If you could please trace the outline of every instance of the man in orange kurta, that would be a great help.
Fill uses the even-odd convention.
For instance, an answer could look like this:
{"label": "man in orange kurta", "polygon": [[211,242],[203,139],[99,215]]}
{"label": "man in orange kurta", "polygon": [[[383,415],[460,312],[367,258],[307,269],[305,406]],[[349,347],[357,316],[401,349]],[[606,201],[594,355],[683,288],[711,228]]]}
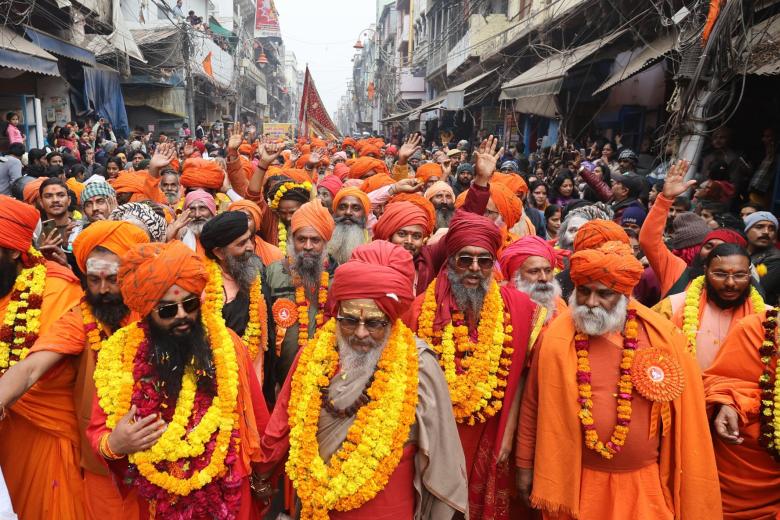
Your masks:
{"label": "man in orange kurta", "polygon": [[569,301],[570,309],[558,317],[545,331],[536,349],[523,396],[515,463],[520,468],[520,492],[549,519],[611,520],[624,519],[713,519],[721,517],[720,497],[700,378],[694,359],[685,350],[685,340],[670,323],[629,297],[644,270],[627,245],[611,241],[597,248],[578,252],[571,257],[571,276],[576,288]]}
{"label": "man in orange kurta", "polygon": [[[761,375],[767,371],[774,375],[778,360],[777,345],[777,309],[771,309],[764,313],[750,315],[733,327],[722,346],[714,362],[704,374],[704,382],[707,405],[714,417],[714,444],[722,495],[724,518],[728,520],[773,520],[780,517],[780,445],[770,449],[761,441],[762,397]],[[777,402],[778,397],[774,377],[770,377],[763,386],[769,391],[764,400]],[[770,363],[765,364],[761,357],[766,356]],[[766,340],[774,345],[761,345]]]}
{"label": "man in orange kurta", "polygon": [[[72,390],[76,376],[75,366],[66,360],[56,364],[16,402],[0,392],[6,416],[0,423],[0,462],[15,511],[23,520],[47,520],[52,519],[75,520],[84,518],[83,488],[79,466],[79,435]],[[16,279],[24,268],[43,261],[31,248],[33,234],[39,219],[39,213],[33,207],[5,196],[0,196],[0,279],[0,316],[4,316],[12,299],[16,297],[12,286],[23,281]],[[79,302],[82,292],[77,279],[71,271],[53,262],[45,262],[46,274],[40,306],[40,326],[38,331],[27,329],[26,334],[33,340],[47,332],[70,309]],[[18,377],[5,370],[1,381],[6,385],[6,378]],[[0,341],[11,341],[17,336],[13,333]],[[15,370],[19,375],[23,376],[23,371]]]}

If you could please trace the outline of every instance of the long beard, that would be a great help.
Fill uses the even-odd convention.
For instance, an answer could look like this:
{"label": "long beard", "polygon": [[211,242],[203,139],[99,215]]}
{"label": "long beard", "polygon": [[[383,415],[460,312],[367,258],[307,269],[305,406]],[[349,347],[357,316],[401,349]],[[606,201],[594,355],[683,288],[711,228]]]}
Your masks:
{"label": "long beard", "polygon": [[199,219],[189,222],[185,227],[192,232],[196,237],[200,236],[203,228],[207,222],[207,219]]}
{"label": "long beard", "polygon": [[452,217],[455,211],[454,204],[441,203],[435,206],[436,212],[436,218],[435,229],[448,228]]}
{"label": "long beard", "polygon": [[292,239],[288,239],[287,249],[289,252],[292,262],[291,268],[299,276],[304,287],[307,291],[312,292],[316,290],[320,284],[320,280],[323,268],[323,263],[325,255],[325,250],[319,254],[315,254],[304,252],[295,252]]}
{"label": "long beard", "polygon": [[253,252],[247,252],[238,256],[226,256],[226,269],[228,273],[237,283],[241,291],[248,294],[259,273],[262,272],[263,265],[261,259]]}
{"label": "long beard", "polygon": [[750,285],[748,285],[742,294],[737,298],[733,300],[726,300],[721,297],[716,290],[705,277],[705,279],[707,298],[711,301],[718,307],[725,310],[734,309],[742,306],[749,296],[750,292]]}
{"label": "long beard", "polygon": [[[192,361],[195,369],[206,373],[208,381],[215,381],[215,372],[210,345],[199,316],[194,321],[187,318],[176,320],[167,328],[158,327],[151,318],[147,318],[152,349],[151,361],[160,380],[164,385],[167,395],[171,398],[178,397],[185,367]],[[183,323],[189,323],[191,327],[189,333],[182,335],[173,335],[170,330]],[[216,388],[212,386],[209,390],[213,392]]]}
{"label": "long beard", "polygon": [[[343,373],[354,373],[364,376],[366,380],[374,373],[378,362],[383,352],[390,334],[390,328],[382,340],[377,341],[370,336],[362,340],[358,340],[353,336],[347,339],[343,337],[339,329],[337,327],[337,343],[338,347],[340,371]],[[366,346],[370,347],[365,353],[361,348]]]}
{"label": "long beard", "polygon": [[467,287],[462,284],[459,276],[452,267],[448,267],[447,273],[453,295],[459,310],[466,312],[469,311],[476,315],[481,312],[484,301],[490,282],[490,277],[484,277],[480,274],[480,281],[478,287]]}
{"label": "long beard", "polygon": [[86,300],[90,307],[95,318],[101,323],[107,326],[113,332],[117,331],[121,326],[122,321],[129,315],[130,310],[124,303],[121,295],[114,295],[110,294],[102,295],[94,295],[88,290],[86,293]]}
{"label": "long beard", "polygon": [[0,262],[0,297],[4,297],[11,292],[16,281],[17,275],[17,265],[15,261],[3,256]]}
{"label": "long beard", "polygon": [[549,282],[527,282],[523,280],[520,273],[517,272],[513,281],[516,288],[520,291],[528,295],[531,300],[547,309],[546,321],[551,320],[556,308],[556,300],[562,293],[559,282],[554,278]]}
{"label": "long beard", "polygon": [[579,305],[576,300],[576,292],[573,292],[569,299],[569,305],[574,323],[577,330],[582,332],[591,336],[600,336],[612,332],[620,332],[624,328],[628,303],[628,297],[622,295],[619,301],[610,312],[600,307],[591,308],[585,305]]}
{"label": "long beard", "polygon": [[347,221],[342,219],[348,218],[346,217],[335,218],[336,225],[331,239],[328,244],[328,252],[336,261],[340,265],[346,263],[349,259],[353,250],[367,241],[366,236],[366,232],[364,223],[359,224],[351,220]]}

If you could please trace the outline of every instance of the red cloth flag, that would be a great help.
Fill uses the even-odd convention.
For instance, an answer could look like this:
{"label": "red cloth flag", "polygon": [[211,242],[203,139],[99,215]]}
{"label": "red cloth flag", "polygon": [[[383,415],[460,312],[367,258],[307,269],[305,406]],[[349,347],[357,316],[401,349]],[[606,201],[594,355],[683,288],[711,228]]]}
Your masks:
{"label": "red cloth flag", "polygon": [[302,135],[309,135],[312,131],[322,135],[329,133],[336,135],[340,135],[324,106],[312,78],[307,65],[306,70],[299,115],[299,130]]}

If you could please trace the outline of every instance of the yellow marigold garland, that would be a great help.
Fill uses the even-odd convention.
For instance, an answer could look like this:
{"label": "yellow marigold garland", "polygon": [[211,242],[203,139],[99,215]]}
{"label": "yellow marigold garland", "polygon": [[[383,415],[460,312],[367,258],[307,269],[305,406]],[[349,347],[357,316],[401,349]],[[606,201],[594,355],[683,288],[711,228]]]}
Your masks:
{"label": "yellow marigold garland", "polygon": [[0,330],[0,372],[3,372],[18,362],[26,358],[40,331],[40,317],[47,270],[44,259],[38,251],[31,247],[27,253],[30,260],[30,265],[23,268],[21,272],[16,278],[9,300]]}
{"label": "yellow marigold garland", "polygon": [[308,192],[311,192],[312,188],[312,183],[308,181],[301,183],[297,183],[293,181],[286,181],[277,189],[272,200],[269,204],[270,210],[276,210],[278,207],[281,200],[286,193],[290,190],[298,188],[304,189]]}
{"label": "yellow marigold garland", "polygon": [[108,335],[103,324],[98,321],[92,312],[90,305],[84,300],[81,301],[80,306],[84,326],[87,336],[87,341],[90,349],[96,352],[100,350],[103,341]]}
{"label": "yellow marigold garland", "polygon": [[[457,422],[472,424],[484,421],[493,416],[501,409],[513,350],[511,346],[512,323],[506,313],[498,284],[492,281],[485,298],[478,326],[478,337],[476,345],[469,338],[468,328],[464,323],[463,314],[459,312],[453,313],[453,320],[444,327],[443,331],[434,331],[433,323],[438,305],[435,296],[436,280],[427,287],[418,322],[418,336],[430,344],[437,354],[447,382],[453,406],[453,411]],[[459,373],[456,363],[456,351],[462,354]]]}
{"label": "yellow marigold garland", "polygon": [[[305,294],[305,290],[299,279],[295,283],[295,302],[298,308],[298,319],[299,323],[298,338],[299,349],[305,347],[308,342],[309,336],[309,302]],[[316,328],[322,327],[324,317],[324,308],[327,301],[329,278],[329,273],[324,270],[320,276],[320,285],[318,289],[318,309],[315,319]]]}
{"label": "yellow marigold garland", "polygon": [[[686,292],[683,311],[683,325],[682,330],[688,340],[688,352],[695,357],[696,354],[696,341],[699,328],[699,316],[701,311],[700,304],[701,295],[706,283],[705,275],[696,278],[689,286]],[[749,297],[753,313],[762,313],[765,309],[765,304],[761,296],[755,288],[751,285]]]}
{"label": "yellow marigold garland", "polygon": [[287,235],[288,235],[286,226],[280,219],[277,225],[278,233],[278,246],[283,256],[286,257],[287,255]]}
{"label": "yellow marigold garland", "polygon": [[418,356],[413,333],[399,320],[394,324],[386,346],[378,362],[373,382],[367,391],[370,402],[359,409],[342,445],[326,464],[319,454],[317,435],[321,403],[321,391],[329,385],[336,372],[339,361],[335,335],[336,320],[331,318],[301,352],[296,369],[292,377],[289,414],[290,436],[290,449],[286,470],[302,502],[301,518],[327,520],[329,510],[347,511],[361,507],[384,488],[399,462],[415,416],[418,397]]}
{"label": "yellow marigold garland", "polygon": [[[128,455],[129,462],[136,465],[140,474],[153,484],[173,494],[185,496],[224,475],[226,470],[225,461],[233,429],[237,427],[238,363],[233,342],[219,310],[208,300],[202,307],[202,321],[210,342],[216,374],[217,393],[206,413],[190,432],[186,431],[195,396],[197,378],[191,366],[185,370],[172,421],[160,439],[148,450]],[[113,431],[119,419],[129,411],[134,384],[133,368],[138,347],[145,338],[144,330],[136,322],[121,329],[105,342],[99,352],[94,377],[99,404],[107,416],[106,426]],[[201,455],[215,430],[217,433],[213,453],[207,466],[184,479],[157,469],[154,464],[161,461],[176,461]]]}

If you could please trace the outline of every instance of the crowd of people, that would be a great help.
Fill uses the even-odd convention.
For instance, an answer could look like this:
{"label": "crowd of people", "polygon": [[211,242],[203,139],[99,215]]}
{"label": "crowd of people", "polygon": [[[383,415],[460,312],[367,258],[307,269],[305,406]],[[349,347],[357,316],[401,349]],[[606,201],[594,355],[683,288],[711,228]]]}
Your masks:
{"label": "crowd of people", "polygon": [[754,167],[729,150],[727,132],[717,132],[694,180],[672,146],[655,162],[605,139],[524,155],[520,146],[505,151],[494,137],[424,148],[418,133],[392,144],[378,137],[270,139],[233,124],[219,139],[198,126],[178,139],[138,132],[122,142],[102,119],[93,125],[69,124],[53,133],[51,149],[27,149],[22,141],[11,143],[0,164],[0,464],[7,492],[0,492],[0,505],[23,520],[104,518],[229,519],[292,518],[538,519],[773,519],[780,515],[780,339],[777,329],[778,277],[777,218],[768,208],[776,164],[767,135],[767,159]]}

